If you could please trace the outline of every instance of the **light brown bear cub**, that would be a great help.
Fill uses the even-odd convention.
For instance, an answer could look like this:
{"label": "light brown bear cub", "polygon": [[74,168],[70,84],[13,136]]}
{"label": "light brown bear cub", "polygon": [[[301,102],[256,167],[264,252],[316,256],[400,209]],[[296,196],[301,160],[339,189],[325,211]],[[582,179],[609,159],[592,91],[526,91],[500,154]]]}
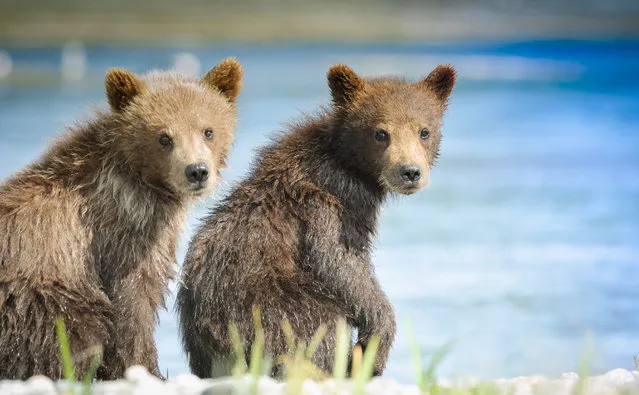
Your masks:
{"label": "light brown bear cub", "polygon": [[153,72],[142,78],[124,70],[110,70],[106,77],[106,89],[111,111],[98,113],[93,120],[75,126],[39,159],[4,182],[0,187],[0,378],[24,379],[39,373],[56,379],[62,375],[55,321],[59,315],[65,321],[78,377],[82,376],[91,363],[92,350],[103,348],[103,360],[97,376],[102,379],[120,378],[128,366],[140,363],[161,378],[153,334],[157,321],[157,308],[163,307],[168,281],[175,277],[176,246],[189,202],[211,191],[231,145],[236,121],[236,99],[241,86],[242,68],[236,60],[226,59],[198,80],[167,72]]}

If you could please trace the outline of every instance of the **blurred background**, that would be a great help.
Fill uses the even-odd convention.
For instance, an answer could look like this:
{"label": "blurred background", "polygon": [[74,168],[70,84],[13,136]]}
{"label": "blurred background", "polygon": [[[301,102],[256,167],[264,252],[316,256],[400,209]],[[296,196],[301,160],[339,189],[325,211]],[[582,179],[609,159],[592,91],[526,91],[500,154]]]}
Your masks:
{"label": "blurred background", "polygon": [[[226,56],[236,56],[245,66],[245,86],[239,101],[240,122],[235,147],[219,193],[190,212],[189,231],[181,241],[180,260],[193,227],[211,204],[245,174],[254,150],[285,122],[328,101],[325,73],[332,63],[347,63],[363,75],[402,74],[412,79],[423,77],[439,63],[450,63],[458,69],[460,77],[445,119],[441,158],[428,189],[414,196],[391,199],[382,214],[375,263],[380,281],[396,308],[400,329],[387,374],[405,383],[413,380],[407,334],[409,320],[426,356],[450,339],[457,343],[439,370],[443,376],[466,375],[489,378],[574,371],[586,352],[593,374],[619,367],[633,369],[632,355],[639,351],[639,36],[639,2],[632,0],[422,0],[259,1],[77,0],[0,0],[0,177],[6,177],[41,154],[47,143],[70,123],[89,116],[92,106],[105,107],[103,77],[109,67],[124,67],[140,74],[154,68],[173,68],[199,76]],[[173,376],[188,371],[178,334],[172,295],[157,332],[161,369]]]}

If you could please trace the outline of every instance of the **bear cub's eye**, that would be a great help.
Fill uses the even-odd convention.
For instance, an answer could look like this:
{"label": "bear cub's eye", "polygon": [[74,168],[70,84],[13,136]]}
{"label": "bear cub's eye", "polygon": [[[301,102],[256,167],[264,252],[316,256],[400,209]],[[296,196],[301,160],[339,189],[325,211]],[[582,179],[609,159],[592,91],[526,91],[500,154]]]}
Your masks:
{"label": "bear cub's eye", "polygon": [[424,128],[420,130],[420,138],[424,140],[428,139],[430,132],[425,128]]}
{"label": "bear cub's eye", "polygon": [[213,137],[213,130],[210,128],[208,128],[204,130],[204,136],[207,138],[205,139],[211,140]]}
{"label": "bear cub's eye", "polygon": [[160,135],[158,140],[161,145],[164,146],[169,146],[172,144],[172,140],[168,135],[164,134]]}
{"label": "bear cub's eye", "polygon": [[379,129],[375,131],[375,139],[380,142],[388,140],[388,134],[386,131]]}

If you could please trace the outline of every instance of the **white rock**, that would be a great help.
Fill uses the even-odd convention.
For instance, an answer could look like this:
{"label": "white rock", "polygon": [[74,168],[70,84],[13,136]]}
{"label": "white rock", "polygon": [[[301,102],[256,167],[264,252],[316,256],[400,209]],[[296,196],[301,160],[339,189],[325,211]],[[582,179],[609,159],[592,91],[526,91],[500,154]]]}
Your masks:
{"label": "white rock", "polygon": [[167,387],[171,390],[183,395],[198,394],[207,388],[207,382],[201,380],[196,376],[192,374],[184,374],[176,377],[165,383],[165,387]]}
{"label": "white rock", "polygon": [[577,373],[573,372],[570,372],[566,373],[562,373],[559,377],[560,380],[569,381],[574,382],[579,380],[579,376]]}
{"label": "white rock", "polygon": [[26,384],[27,386],[27,392],[31,394],[38,394],[42,395],[49,394],[55,394],[56,392],[55,386],[52,380],[47,377],[38,375],[39,376],[34,376],[27,380]]}
{"label": "white rock", "polygon": [[226,395],[236,393],[236,384],[229,380],[214,380],[214,381],[207,383],[206,389],[201,393],[208,395]]}
{"label": "white rock", "polygon": [[4,394],[21,395],[27,393],[27,387],[25,383],[21,381],[15,380],[7,380],[3,381],[0,381],[0,394]]}
{"label": "white rock", "polygon": [[56,389],[56,393],[71,394],[75,392],[76,391],[80,391],[82,387],[82,383],[77,382],[73,382],[73,383],[66,380],[59,380],[54,383],[54,385]]}
{"label": "white rock", "polygon": [[348,395],[351,393],[352,383],[351,381],[343,380],[336,380],[331,378],[326,380],[322,383],[322,388],[323,392],[327,394],[340,395]]}
{"label": "white rock", "polygon": [[95,383],[92,387],[91,395],[127,395],[132,393],[134,388],[134,384],[126,380],[116,380],[114,381],[108,381]]}
{"label": "white rock", "polygon": [[629,383],[635,381],[635,377],[632,372],[628,371],[624,369],[615,369],[610,371],[603,375],[604,379],[611,383],[622,384]]}
{"label": "white rock", "polygon": [[276,395],[284,393],[285,383],[276,380],[269,377],[263,377],[260,381],[258,385],[258,393],[265,395]]}
{"label": "white rock", "polygon": [[302,383],[301,393],[305,395],[320,395],[322,394],[322,390],[319,384],[315,381],[308,379]]}
{"label": "white rock", "polygon": [[533,395],[534,393],[532,385],[531,385],[527,383],[517,383],[513,388],[514,392],[513,390],[514,395]]}
{"label": "white rock", "polygon": [[203,381],[200,378],[193,374],[182,374],[170,379],[172,380],[169,381],[173,382],[186,385],[199,383]]}
{"label": "white rock", "polygon": [[126,379],[130,381],[136,382],[140,380],[144,379],[150,376],[150,374],[146,368],[142,366],[138,365],[135,365],[130,367],[126,370],[125,375]]}
{"label": "white rock", "polygon": [[152,376],[148,376],[148,377],[137,381],[131,395],[154,395],[161,394],[166,395],[177,394],[178,392],[174,389],[164,385],[164,384],[161,380],[157,378]]}
{"label": "white rock", "polygon": [[402,392],[400,392],[404,395],[422,395],[421,391],[417,385],[406,385],[402,387]]}
{"label": "white rock", "polygon": [[375,377],[368,382],[366,386],[366,393],[371,394],[403,394],[402,386],[394,380],[389,378],[381,377]]}

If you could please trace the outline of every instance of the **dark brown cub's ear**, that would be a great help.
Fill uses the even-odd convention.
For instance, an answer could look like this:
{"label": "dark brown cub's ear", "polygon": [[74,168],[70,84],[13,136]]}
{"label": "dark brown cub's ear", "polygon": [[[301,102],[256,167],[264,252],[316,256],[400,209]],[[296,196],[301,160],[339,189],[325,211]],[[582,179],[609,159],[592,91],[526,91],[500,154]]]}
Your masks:
{"label": "dark brown cub's ear", "polygon": [[212,69],[202,78],[202,82],[206,85],[214,88],[224,95],[231,103],[235,103],[241,89],[242,85],[243,70],[241,65],[235,58],[227,58],[222,61]]}
{"label": "dark brown cub's ear", "polygon": [[106,75],[105,81],[107,97],[112,110],[117,112],[121,111],[130,104],[134,97],[141,93],[143,89],[143,82],[131,72],[123,69],[110,69]]}
{"label": "dark brown cub's ear", "polygon": [[443,101],[446,101],[450,95],[454,86],[456,79],[456,71],[451,65],[440,65],[433,70],[421,83],[425,85],[436,94],[439,99]]}
{"label": "dark brown cub's ear", "polygon": [[335,65],[329,69],[327,74],[328,82],[334,104],[338,106],[346,106],[352,102],[363,89],[366,82],[361,78],[349,67],[345,65]]}

